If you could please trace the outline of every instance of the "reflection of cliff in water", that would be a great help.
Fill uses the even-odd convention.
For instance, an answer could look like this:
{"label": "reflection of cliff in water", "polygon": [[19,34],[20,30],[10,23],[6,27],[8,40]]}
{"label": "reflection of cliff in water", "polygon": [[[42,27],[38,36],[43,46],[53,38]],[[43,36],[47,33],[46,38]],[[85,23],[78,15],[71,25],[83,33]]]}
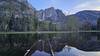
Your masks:
{"label": "reflection of cliff in water", "polygon": [[[77,50],[80,49],[80,50],[91,51],[89,50],[94,51],[98,51],[100,46],[99,44],[100,42],[93,38],[97,38],[97,36],[87,36],[90,37],[87,39],[85,38],[87,38],[85,35],[83,39],[82,35],[80,35],[76,33],[71,33],[69,34],[42,34],[38,35],[38,38],[36,42],[37,43],[33,42],[35,43],[34,47],[31,48],[31,53],[30,51],[29,55],[33,53],[38,53],[39,52],[41,55],[41,52],[44,53],[46,52],[47,55],[48,53],[51,54],[52,53],[51,50],[52,47],[53,52],[58,52],[59,53],[64,49],[65,45],[67,45],[72,46],[77,48]],[[97,45],[92,44],[94,43]],[[91,38],[92,39],[88,39],[90,38]],[[51,43],[51,48],[50,46]],[[38,51],[36,51],[37,49]]]}
{"label": "reflection of cliff in water", "polygon": [[[1,49],[0,47],[1,52],[0,53],[4,53],[4,52],[1,51],[6,49],[5,53],[7,52],[10,50],[13,51],[9,53],[12,53],[10,56],[12,55],[13,56],[12,54],[16,52],[17,53],[21,53],[21,52],[19,52],[21,49],[22,51],[22,54],[21,56],[22,56],[27,52],[25,51],[31,48],[31,53],[30,51],[29,56],[33,53],[37,52],[36,51],[37,50],[41,52],[42,51],[46,52],[50,54],[51,54],[51,49],[50,44],[51,44],[53,52],[61,52],[61,51],[65,46],[66,45],[72,46],[77,48],[81,50],[85,50],[84,49],[87,51],[90,50],[94,51],[92,50],[100,50],[100,41],[95,39],[94,38],[98,38],[93,36],[92,37],[90,36],[86,37],[86,35],[85,33],[82,37],[81,33],[80,35],[76,33],[72,33],[68,34],[70,33],[66,34],[67,33],[60,34],[56,33],[58,34],[49,34],[45,33],[47,34],[19,34],[9,35],[11,34],[7,35],[0,35],[1,39],[0,37],[0,41],[1,47],[0,45]],[[0,56],[5,56],[3,55],[8,56],[4,54]],[[91,38],[93,39],[89,39],[90,38]],[[17,50],[19,49],[19,51],[18,51]],[[87,40],[86,38],[87,38],[88,38]],[[15,50],[12,50],[13,49]]]}
{"label": "reflection of cliff in water", "polygon": [[[56,52],[55,51],[54,56],[100,56],[100,52],[88,52],[82,51],[74,47],[71,47],[65,46],[62,51],[58,52]],[[31,55],[34,56],[52,56],[48,53],[43,51],[36,50],[38,51],[36,51]]]}

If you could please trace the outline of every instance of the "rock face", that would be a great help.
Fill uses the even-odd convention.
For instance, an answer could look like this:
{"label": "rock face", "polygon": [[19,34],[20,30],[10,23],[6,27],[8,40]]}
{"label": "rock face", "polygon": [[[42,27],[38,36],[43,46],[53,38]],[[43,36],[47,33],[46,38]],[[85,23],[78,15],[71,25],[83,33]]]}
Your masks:
{"label": "rock face", "polygon": [[30,31],[34,30],[33,23],[34,25],[34,15],[35,9],[31,7],[29,6],[31,5],[29,5],[27,0],[0,0],[0,31]]}
{"label": "rock face", "polygon": [[83,10],[85,11],[81,11],[75,14],[75,16],[79,17],[79,20],[85,22],[83,21],[88,21],[92,23],[90,24],[96,25],[97,23],[97,19],[100,18],[100,11],[96,11],[88,10]]}
{"label": "rock face", "polygon": [[37,12],[37,16],[39,20],[52,20],[54,22],[64,21],[62,20],[65,19],[65,16],[61,10],[53,8],[53,7],[43,10],[41,10]]}
{"label": "rock face", "polygon": [[89,21],[90,22],[94,25],[98,24],[97,23],[97,20],[100,16],[100,11],[96,11],[88,10],[81,11],[75,14],[66,16],[64,14],[61,10],[53,8],[53,7],[49,8],[48,8],[44,10],[37,11],[37,15],[36,13],[38,19],[41,20],[51,20],[55,22],[59,22],[60,20],[60,22],[66,20],[67,20],[68,17],[72,16],[76,16],[79,20],[80,21],[84,23],[85,21]]}

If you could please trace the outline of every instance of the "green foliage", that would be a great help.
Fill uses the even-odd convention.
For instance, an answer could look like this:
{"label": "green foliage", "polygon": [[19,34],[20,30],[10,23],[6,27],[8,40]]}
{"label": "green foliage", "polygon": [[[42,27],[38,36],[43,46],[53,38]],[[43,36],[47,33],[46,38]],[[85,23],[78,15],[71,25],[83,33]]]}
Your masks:
{"label": "green foliage", "polygon": [[78,18],[75,16],[69,16],[66,24],[67,26],[67,30],[70,30],[68,31],[73,30],[71,31],[75,30],[79,30],[80,24]]}
{"label": "green foliage", "polygon": [[51,26],[50,28],[51,24],[51,22],[49,21],[43,21],[39,22],[38,26],[38,30],[42,30],[47,31],[51,30]]}

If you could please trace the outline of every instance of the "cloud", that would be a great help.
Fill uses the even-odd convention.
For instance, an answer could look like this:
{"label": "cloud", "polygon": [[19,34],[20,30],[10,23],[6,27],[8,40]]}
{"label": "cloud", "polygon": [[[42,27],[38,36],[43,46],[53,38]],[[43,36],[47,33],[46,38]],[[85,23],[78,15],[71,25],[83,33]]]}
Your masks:
{"label": "cloud", "polygon": [[96,0],[99,2],[100,2],[100,0]]}
{"label": "cloud", "polygon": [[52,7],[56,7],[57,1],[55,0],[45,0],[46,4],[45,7],[47,8]]}
{"label": "cloud", "polygon": [[72,15],[73,14],[79,11],[86,10],[99,10],[100,12],[100,0],[96,0],[94,1],[90,0],[92,1],[82,3],[77,5],[73,8],[71,10]]}

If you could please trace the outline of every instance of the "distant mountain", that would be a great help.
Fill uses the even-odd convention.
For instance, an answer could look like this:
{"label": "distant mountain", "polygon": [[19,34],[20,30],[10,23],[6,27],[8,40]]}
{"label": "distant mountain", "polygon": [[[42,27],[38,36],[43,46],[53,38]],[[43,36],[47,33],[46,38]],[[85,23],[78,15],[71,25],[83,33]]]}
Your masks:
{"label": "distant mountain", "polygon": [[37,11],[37,15],[36,13],[38,19],[43,21],[46,20],[51,20],[55,22],[59,22],[66,21],[68,17],[73,16],[77,17],[79,20],[79,21],[83,23],[87,21],[90,22],[92,23],[90,24],[96,25],[97,24],[97,20],[100,16],[100,11],[88,10],[86,10],[78,12],[75,14],[70,15],[66,16],[65,15],[61,10],[53,8],[53,7],[49,8],[48,8],[44,10]]}
{"label": "distant mountain", "polygon": [[80,21],[83,22],[88,21],[92,23],[90,24],[96,25],[97,23],[97,19],[100,18],[100,11],[87,10],[83,10],[85,11],[81,11],[75,14],[74,15],[79,18]]}
{"label": "distant mountain", "polygon": [[37,11],[37,17],[38,19],[43,21],[44,20],[50,20],[54,22],[57,22],[62,21],[66,18],[64,14],[61,10],[57,9],[53,8],[55,7],[52,7],[48,8],[44,10]]}

